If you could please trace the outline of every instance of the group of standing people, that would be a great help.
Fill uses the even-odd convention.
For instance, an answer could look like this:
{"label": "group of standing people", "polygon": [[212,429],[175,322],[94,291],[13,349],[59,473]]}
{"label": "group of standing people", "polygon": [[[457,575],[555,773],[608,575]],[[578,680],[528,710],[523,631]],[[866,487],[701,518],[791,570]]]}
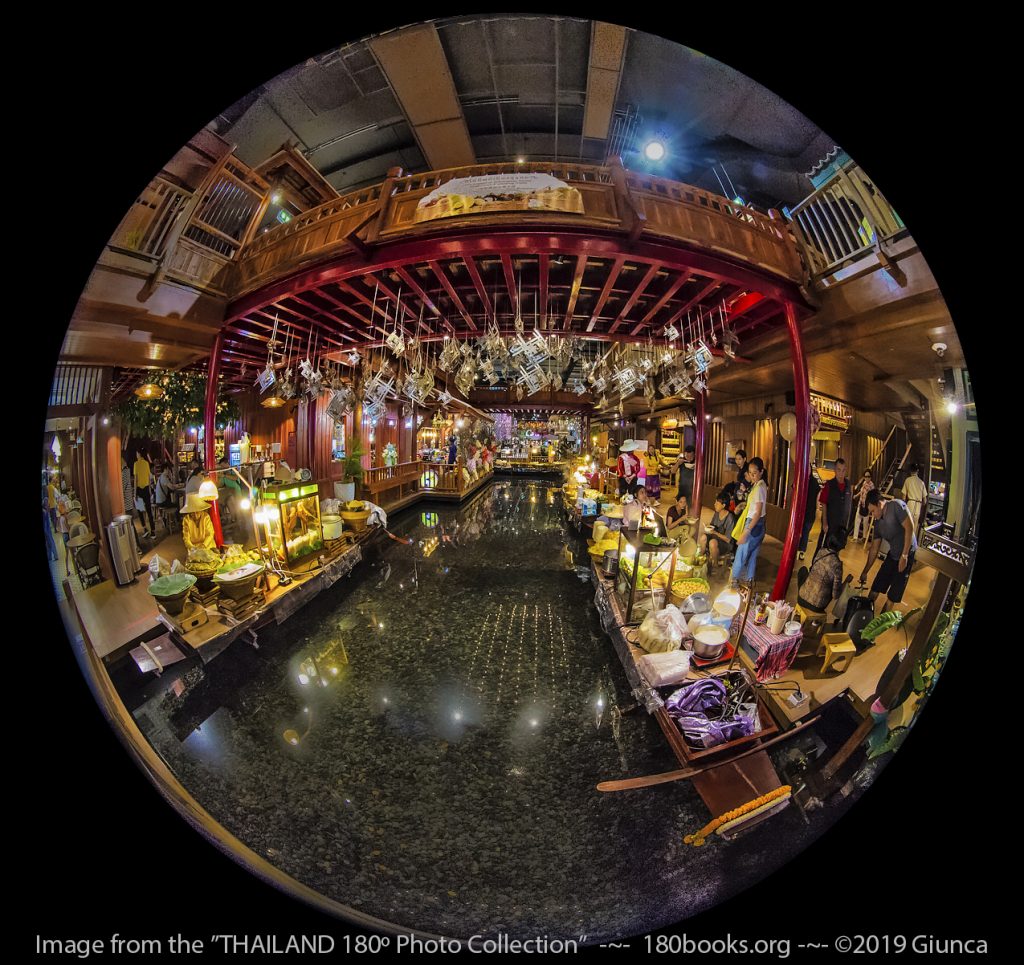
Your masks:
{"label": "group of standing people", "polygon": [[[868,592],[872,605],[882,592],[887,596],[882,612],[901,601],[912,570],[917,549],[917,530],[923,519],[928,493],[917,464],[911,464],[902,487],[904,499],[886,496],[879,491],[870,470],[866,470],[855,488],[846,478],[846,463],[840,458],[835,465],[836,475],[822,486],[816,498],[809,493],[800,555],[803,559],[809,532],[814,520],[813,506],[821,506],[821,532],[816,553],[806,579],[799,589],[798,603],[807,609],[823,613],[832,601],[840,595],[843,582],[843,564],[838,555],[846,547],[851,515],[853,540],[867,539],[868,519],[872,524],[872,534],[859,580],[861,585],[866,585],[871,568],[881,555],[882,562]],[[812,473],[811,482],[819,489]]]}
{"label": "group of standing people", "polygon": [[122,454],[121,471],[121,483],[126,515],[137,516],[143,528],[143,537],[148,539],[155,536],[154,508],[178,510],[178,493],[183,492],[186,497],[197,493],[206,476],[197,460],[193,460],[184,473],[184,481],[175,481],[170,462],[161,462],[153,466],[144,450],[138,449],[129,467],[130,453]]}
{"label": "group of standing people", "polygon": [[648,495],[657,500],[661,495],[659,462],[654,454],[637,448],[637,440],[625,440],[620,448],[616,466],[616,472],[618,479],[619,496],[628,494],[635,496],[640,486],[644,487]]}

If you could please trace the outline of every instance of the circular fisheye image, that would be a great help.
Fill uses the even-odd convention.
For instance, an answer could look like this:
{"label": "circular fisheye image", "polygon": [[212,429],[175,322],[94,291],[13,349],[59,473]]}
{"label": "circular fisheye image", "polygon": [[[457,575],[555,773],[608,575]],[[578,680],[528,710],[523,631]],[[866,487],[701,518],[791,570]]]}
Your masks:
{"label": "circular fisheye image", "polygon": [[153,173],[101,252],[72,316],[54,369],[41,451],[43,535],[52,583],[82,670],[116,732],[167,800],[204,836],[261,879],[353,925],[506,951],[570,951],[656,931],[715,907],[782,868],[840,820],[895,756],[939,685],[970,589],[980,521],[981,461],[973,388],[954,321],[912,232],[870,171],[790,104],[729,65],[655,34],[587,18],[512,14],[433,19],[315,53],[224,109]]}

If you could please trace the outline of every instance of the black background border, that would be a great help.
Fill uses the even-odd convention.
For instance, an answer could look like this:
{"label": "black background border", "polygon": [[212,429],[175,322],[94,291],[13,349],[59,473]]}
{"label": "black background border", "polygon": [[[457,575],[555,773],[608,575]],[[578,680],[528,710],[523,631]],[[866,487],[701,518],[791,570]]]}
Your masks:
{"label": "black background border", "polygon": [[[396,15],[358,20],[334,6],[337,27],[313,28],[249,11],[190,26],[178,11],[68,16],[23,70],[27,147],[35,152],[40,191],[29,207],[9,195],[22,229],[39,232],[15,262],[40,275],[25,314],[17,367],[28,378],[31,417],[24,420],[32,473],[49,383],[67,320],[104,243],[136,194],[193,132],[250,89],[324,49],[407,22]],[[16,746],[25,763],[7,787],[19,815],[9,834],[32,845],[8,878],[20,893],[7,944],[32,952],[36,933],[54,937],[165,936],[176,931],[197,939],[216,933],[358,933],[259,881],[202,839],[171,809],[128,758],[84,685],[44,579],[32,579],[38,592],[31,623],[9,640],[8,684],[20,692]],[[929,24],[909,13],[845,7],[818,11],[815,23],[777,10],[721,10],[716,18],[680,7],[679,19],[560,8],[560,14],[602,17],[675,39],[743,71],[794,105],[830,134],[872,175],[913,232],[957,321],[986,428],[990,411],[986,383],[1010,368],[987,352],[974,303],[980,268],[971,252],[986,238],[975,221],[961,229],[954,218],[968,186],[1001,202],[999,177],[984,183],[986,159],[975,156],[974,112],[996,93],[976,79],[988,39],[969,21],[954,24],[956,50],[932,40]],[[831,932],[996,938],[1001,922],[986,882],[997,841],[988,824],[1013,826],[988,804],[1008,789],[997,775],[993,725],[981,730],[960,712],[980,685],[972,655],[995,641],[983,614],[994,597],[984,541],[960,637],[932,702],[894,762],[849,814],[812,847],[755,887],[670,931],[711,938],[735,935],[826,941]],[[439,17],[457,14],[458,8],[433,4],[425,12]],[[46,224],[65,224],[56,247]],[[301,20],[325,23],[325,14],[311,10]],[[37,524],[25,538],[34,550]],[[239,26],[245,14],[258,24]]]}

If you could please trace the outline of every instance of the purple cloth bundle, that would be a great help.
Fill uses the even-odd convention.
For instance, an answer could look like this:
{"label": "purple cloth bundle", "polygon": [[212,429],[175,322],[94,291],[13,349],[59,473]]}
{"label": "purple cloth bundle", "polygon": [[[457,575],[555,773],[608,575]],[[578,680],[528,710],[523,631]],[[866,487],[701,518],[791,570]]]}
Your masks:
{"label": "purple cloth bundle", "polygon": [[721,720],[712,718],[721,714],[726,696],[726,688],[718,678],[709,677],[698,680],[674,692],[665,702],[665,709],[679,728],[687,742],[693,746],[708,748],[724,742],[738,739],[754,733],[755,723],[751,716],[741,715]]}
{"label": "purple cloth bundle", "polygon": [[704,714],[710,710],[720,710],[726,695],[725,685],[716,677],[707,677],[695,681],[674,692],[665,702],[666,709],[672,717],[686,716],[691,713]]}

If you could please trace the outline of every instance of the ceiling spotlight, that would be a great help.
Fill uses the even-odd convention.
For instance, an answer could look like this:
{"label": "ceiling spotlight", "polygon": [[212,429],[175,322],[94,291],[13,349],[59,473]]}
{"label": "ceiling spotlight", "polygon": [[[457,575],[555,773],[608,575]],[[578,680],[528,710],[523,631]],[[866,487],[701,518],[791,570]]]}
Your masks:
{"label": "ceiling spotlight", "polygon": [[947,344],[940,342],[935,342],[931,347],[933,352],[937,355],[938,359],[942,360],[947,349]]}
{"label": "ceiling spotlight", "polygon": [[272,204],[280,204],[281,200],[281,193],[278,191],[272,194],[270,199]]}
{"label": "ceiling spotlight", "polygon": [[644,155],[648,160],[657,162],[665,158],[666,150],[664,143],[659,140],[655,139],[648,142],[644,148]]}
{"label": "ceiling spotlight", "polygon": [[952,415],[956,414],[958,410],[958,406],[956,402],[952,399],[946,402],[946,410],[948,414]]}

